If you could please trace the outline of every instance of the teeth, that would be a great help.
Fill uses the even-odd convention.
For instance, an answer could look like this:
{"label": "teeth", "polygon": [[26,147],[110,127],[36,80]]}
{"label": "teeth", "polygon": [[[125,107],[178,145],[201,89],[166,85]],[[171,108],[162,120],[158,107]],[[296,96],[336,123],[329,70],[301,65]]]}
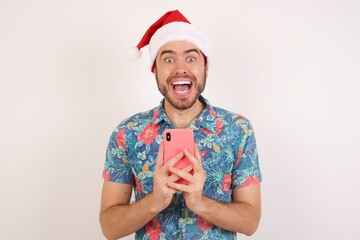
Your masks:
{"label": "teeth", "polygon": [[191,82],[189,81],[180,81],[172,83],[174,85],[180,85],[191,84]]}

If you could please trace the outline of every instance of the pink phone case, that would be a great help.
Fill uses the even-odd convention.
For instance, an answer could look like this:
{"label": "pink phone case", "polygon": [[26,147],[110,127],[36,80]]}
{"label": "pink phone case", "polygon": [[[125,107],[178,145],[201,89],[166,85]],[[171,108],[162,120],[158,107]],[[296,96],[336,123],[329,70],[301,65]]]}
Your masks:
{"label": "pink phone case", "polygon": [[[192,129],[168,129],[163,132],[164,142],[164,163],[173,157],[178,153],[184,149],[187,149],[190,153],[194,155],[194,147],[195,149],[194,141],[194,135]],[[175,164],[174,167],[181,169],[191,164],[189,160],[185,156]],[[188,180],[180,179],[176,183],[188,184]],[[193,174],[193,170],[191,170],[190,173]]]}

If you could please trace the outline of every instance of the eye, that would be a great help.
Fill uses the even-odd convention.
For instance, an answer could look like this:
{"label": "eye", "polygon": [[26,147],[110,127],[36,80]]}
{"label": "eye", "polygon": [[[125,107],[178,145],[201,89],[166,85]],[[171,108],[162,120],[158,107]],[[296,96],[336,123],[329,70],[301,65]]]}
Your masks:
{"label": "eye", "polygon": [[165,58],[164,61],[166,63],[173,63],[174,61],[174,59],[170,58]]}
{"label": "eye", "polygon": [[187,62],[192,63],[190,62],[195,62],[196,60],[196,58],[194,57],[189,57],[185,60],[187,60]]}

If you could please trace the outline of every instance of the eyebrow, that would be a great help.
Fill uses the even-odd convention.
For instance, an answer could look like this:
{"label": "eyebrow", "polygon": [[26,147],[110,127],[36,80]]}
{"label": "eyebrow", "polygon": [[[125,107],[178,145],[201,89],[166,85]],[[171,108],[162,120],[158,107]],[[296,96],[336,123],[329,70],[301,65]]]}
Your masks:
{"label": "eyebrow", "polygon": [[189,54],[187,53],[196,52],[199,56],[200,54],[198,50],[194,48],[195,49],[190,49],[185,51],[184,53]]}
{"label": "eyebrow", "polygon": [[[160,59],[162,56],[162,55],[167,54],[172,54],[176,53],[172,50],[163,50],[160,55]],[[195,49],[189,49],[184,52],[186,54],[193,52],[196,52],[199,56],[200,54],[198,50],[194,48]]]}
{"label": "eyebrow", "polygon": [[161,58],[162,56],[162,55],[167,54],[170,53],[168,54],[172,54],[175,52],[171,50],[163,50],[160,55]]}

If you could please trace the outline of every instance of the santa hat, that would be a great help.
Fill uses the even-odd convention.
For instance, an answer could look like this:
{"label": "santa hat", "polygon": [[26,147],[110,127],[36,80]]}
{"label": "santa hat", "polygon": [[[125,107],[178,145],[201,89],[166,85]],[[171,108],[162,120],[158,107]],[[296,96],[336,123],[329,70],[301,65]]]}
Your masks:
{"label": "santa hat", "polygon": [[209,62],[210,46],[210,42],[207,36],[202,32],[191,24],[178,10],[174,10],[166,13],[158,20],[153,24],[149,28],[144,35],[138,45],[130,50],[128,56],[130,60],[135,61],[140,58],[142,54],[141,49],[149,44],[150,62],[151,68],[153,67],[156,56],[160,48],[165,44],[171,41],[181,40],[190,42],[197,46],[204,55],[208,63]]}

